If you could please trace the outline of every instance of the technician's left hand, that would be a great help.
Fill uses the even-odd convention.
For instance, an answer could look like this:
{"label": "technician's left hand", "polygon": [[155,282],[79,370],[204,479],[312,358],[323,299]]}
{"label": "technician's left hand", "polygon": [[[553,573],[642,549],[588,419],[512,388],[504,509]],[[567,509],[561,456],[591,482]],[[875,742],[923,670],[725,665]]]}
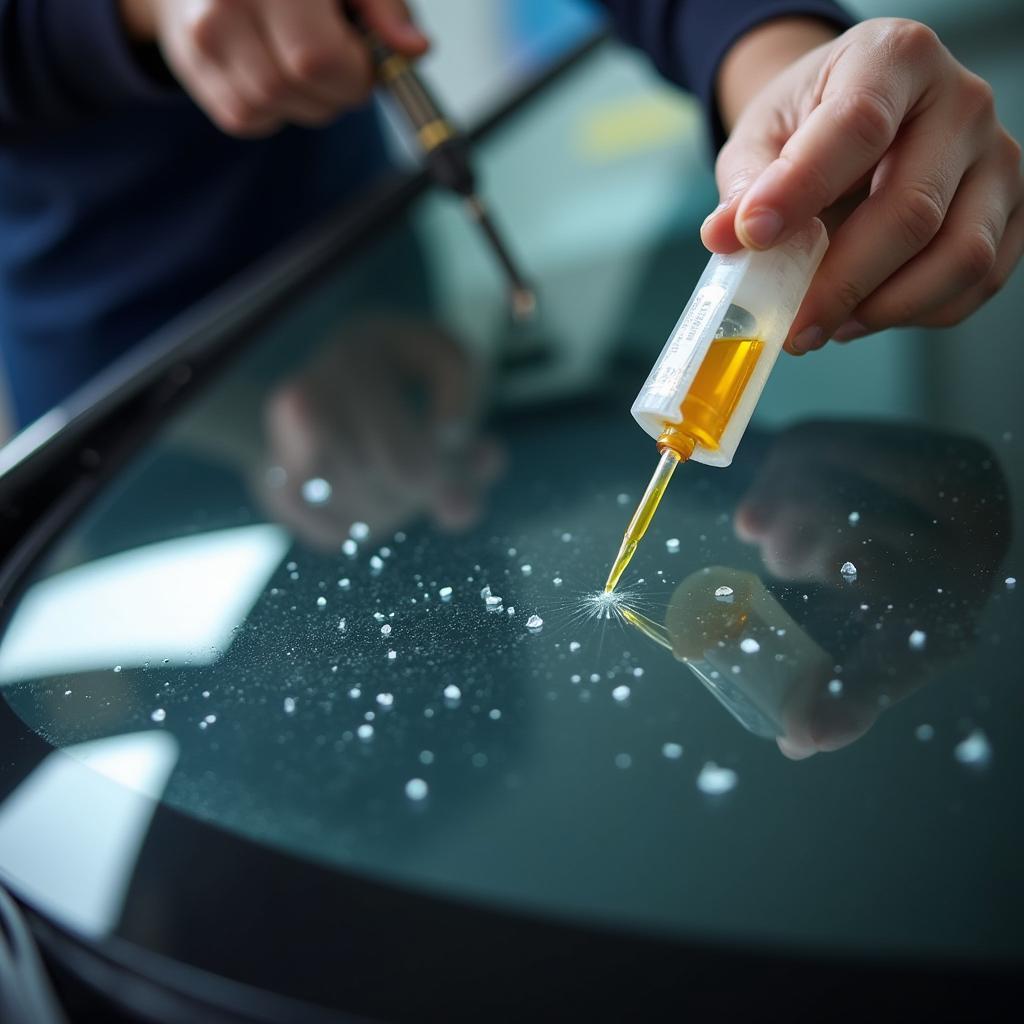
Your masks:
{"label": "technician's left hand", "polygon": [[[758,28],[734,46],[719,69],[719,98],[725,124],[735,123],[717,161],[716,175],[723,203],[702,226],[702,238],[710,250],[729,253],[741,246],[763,250],[783,240],[810,217],[820,215],[830,227],[831,244],[786,343],[788,350],[798,355],[822,347],[830,337],[843,342],[889,327],[902,325],[947,326],[958,323],[1000,289],[1020,259],[1024,242],[1024,180],[1021,173],[1021,148],[997,120],[990,85],[957,62],[932,31],[920,23],[898,19],[870,19],[829,40],[825,25],[785,18]],[[757,68],[779,68],[785,67],[764,81]]]}

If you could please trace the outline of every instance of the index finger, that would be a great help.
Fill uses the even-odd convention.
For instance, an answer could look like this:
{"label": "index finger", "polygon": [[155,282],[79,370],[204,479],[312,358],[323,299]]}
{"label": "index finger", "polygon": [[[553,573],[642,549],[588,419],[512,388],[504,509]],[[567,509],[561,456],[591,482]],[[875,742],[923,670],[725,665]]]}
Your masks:
{"label": "index finger", "polygon": [[[748,189],[737,210],[736,235],[747,248],[762,249],[775,245],[852,189],[873,169],[891,145],[907,115],[921,99],[927,84],[926,65],[920,53],[910,55],[894,45],[875,46],[865,54],[856,49],[842,55],[832,70],[821,101],[783,146],[778,156]],[[916,41],[918,32],[908,32]]]}

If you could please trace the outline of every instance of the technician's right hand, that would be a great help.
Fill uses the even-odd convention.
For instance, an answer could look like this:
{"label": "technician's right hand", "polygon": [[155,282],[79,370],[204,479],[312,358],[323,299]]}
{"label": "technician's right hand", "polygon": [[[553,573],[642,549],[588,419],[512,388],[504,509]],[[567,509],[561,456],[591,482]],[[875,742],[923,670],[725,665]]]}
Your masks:
{"label": "technician's right hand", "polygon": [[[338,0],[119,0],[123,20],[132,38],[157,43],[170,69],[196,102],[223,131],[243,138],[269,135],[289,123],[307,126],[320,126],[367,100],[373,80],[369,50],[345,15]],[[422,54],[430,44],[413,23],[403,0],[352,0],[352,7],[389,48],[410,57]]]}

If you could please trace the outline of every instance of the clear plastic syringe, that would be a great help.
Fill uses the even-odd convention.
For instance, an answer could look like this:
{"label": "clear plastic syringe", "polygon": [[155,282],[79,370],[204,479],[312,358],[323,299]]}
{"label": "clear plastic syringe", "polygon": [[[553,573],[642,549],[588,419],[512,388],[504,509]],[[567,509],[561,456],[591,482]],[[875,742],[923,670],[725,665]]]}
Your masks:
{"label": "clear plastic syringe", "polygon": [[678,463],[691,459],[722,468],[730,464],[756,404],[829,242],[823,224],[816,218],[782,245],[762,252],[743,250],[729,255],[713,255],[630,411],[642,428],[656,440],[661,457],[646,490],[626,530],[605,585],[605,592],[613,591],[647,530]]}

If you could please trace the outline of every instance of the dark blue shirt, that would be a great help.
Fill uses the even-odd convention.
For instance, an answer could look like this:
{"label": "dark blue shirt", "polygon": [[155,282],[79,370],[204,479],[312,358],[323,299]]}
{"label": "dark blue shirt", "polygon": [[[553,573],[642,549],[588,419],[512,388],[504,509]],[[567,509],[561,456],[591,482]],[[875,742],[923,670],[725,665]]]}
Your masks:
{"label": "dark blue shirt", "polygon": [[[40,415],[147,333],[378,174],[387,163],[378,126],[370,108],[347,114],[326,130],[290,128],[264,140],[238,140],[220,133],[182,91],[145,68],[123,34],[115,0],[0,0],[0,345],[19,426]],[[849,21],[834,3],[752,0],[606,0],[615,24],[624,38],[647,51],[664,74],[701,97],[719,139],[713,94],[715,70],[730,44],[753,25],[782,14],[812,14],[845,26]]]}

